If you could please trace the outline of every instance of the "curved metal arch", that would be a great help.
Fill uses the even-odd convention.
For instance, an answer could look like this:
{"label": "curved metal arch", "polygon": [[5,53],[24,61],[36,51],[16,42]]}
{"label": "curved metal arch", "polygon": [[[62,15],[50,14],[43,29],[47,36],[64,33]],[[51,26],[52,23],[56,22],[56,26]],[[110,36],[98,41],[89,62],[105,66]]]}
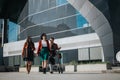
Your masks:
{"label": "curved metal arch", "polygon": [[102,12],[97,9],[89,0],[67,0],[68,2],[80,12],[82,16],[84,16],[89,23],[90,23],[92,27],[98,35],[100,39],[103,49],[104,56],[103,61],[104,61],[108,62],[107,61],[112,63],[114,59],[114,55],[113,42],[113,34],[112,30],[108,21]]}

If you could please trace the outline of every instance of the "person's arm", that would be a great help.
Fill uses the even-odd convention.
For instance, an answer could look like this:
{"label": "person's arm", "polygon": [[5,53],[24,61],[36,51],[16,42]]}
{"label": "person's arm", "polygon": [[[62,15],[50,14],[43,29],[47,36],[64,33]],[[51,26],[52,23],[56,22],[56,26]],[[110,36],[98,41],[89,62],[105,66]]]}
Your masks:
{"label": "person's arm", "polygon": [[25,43],[22,50],[22,57],[24,57],[24,50],[25,52],[26,43]]}
{"label": "person's arm", "polygon": [[35,50],[35,46],[33,42],[33,52]]}
{"label": "person's arm", "polygon": [[56,49],[59,50],[62,48],[60,47],[58,47],[57,43],[56,45]]}
{"label": "person's arm", "polygon": [[50,50],[50,45],[48,40],[46,40],[48,49],[49,49],[49,53],[51,49]]}

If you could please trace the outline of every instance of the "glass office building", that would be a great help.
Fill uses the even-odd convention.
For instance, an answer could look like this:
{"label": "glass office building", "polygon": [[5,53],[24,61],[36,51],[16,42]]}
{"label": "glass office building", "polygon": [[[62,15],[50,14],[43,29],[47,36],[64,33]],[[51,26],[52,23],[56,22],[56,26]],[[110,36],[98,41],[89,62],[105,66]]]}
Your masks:
{"label": "glass office building", "polygon": [[88,23],[82,15],[73,7],[66,1],[68,0],[28,0],[28,2],[24,8],[19,18],[18,23],[20,26],[19,40],[21,40],[25,39],[28,35],[32,37],[35,42],[39,40],[40,35],[43,33],[47,33],[48,37],[53,36],[56,38],[61,38],[73,36],[80,35],[88,33],[95,32],[89,27],[83,28],[83,26],[87,26],[89,25]]}
{"label": "glass office building", "polygon": [[[68,4],[67,0],[28,0],[28,1],[22,11],[20,16],[18,20],[18,24],[20,27],[18,35],[18,41],[25,40],[27,36],[31,36],[33,41],[36,42],[38,42],[42,33],[46,33],[48,37],[48,39],[51,37],[55,37],[55,39],[61,39],[71,37],[73,37],[86,34],[95,33],[95,32],[91,27],[90,25],[84,17],[69,3]],[[63,53],[63,61],[64,63],[68,63],[74,60],[75,61],[84,61],[97,60],[101,60],[101,52],[102,54],[101,46],[96,46],[98,47],[93,47],[79,48],[67,50],[62,50],[61,53]],[[14,56],[4,57],[4,62],[7,65],[13,66],[14,65],[24,65],[24,63],[21,57],[21,55],[16,55]],[[38,65],[40,64],[39,59],[39,57],[36,57],[34,61],[34,65]]]}

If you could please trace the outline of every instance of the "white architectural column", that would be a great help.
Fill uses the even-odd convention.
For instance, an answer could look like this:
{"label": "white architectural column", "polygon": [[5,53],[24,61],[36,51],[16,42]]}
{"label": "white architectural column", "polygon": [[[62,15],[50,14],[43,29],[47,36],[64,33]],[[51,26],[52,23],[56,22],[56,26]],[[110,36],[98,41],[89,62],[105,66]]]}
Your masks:
{"label": "white architectural column", "polygon": [[103,60],[104,59],[103,61],[107,61],[112,62],[114,58],[113,43],[113,34],[112,30],[108,21],[102,13],[103,12],[101,12],[88,0],[67,0],[68,2],[80,12],[82,16],[84,16],[89,23],[90,23],[92,27],[98,35],[100,39],[103,49],[104,56]]}

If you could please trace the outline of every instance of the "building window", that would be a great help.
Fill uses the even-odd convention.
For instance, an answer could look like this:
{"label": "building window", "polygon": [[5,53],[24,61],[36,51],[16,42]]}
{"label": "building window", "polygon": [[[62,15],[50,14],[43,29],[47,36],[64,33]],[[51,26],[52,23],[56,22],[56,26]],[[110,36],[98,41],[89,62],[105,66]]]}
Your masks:
{"label": "building window", "polygon": [[98,60],[102,60],[102,48],[100,47],[90,47],[92,48],[88,48],[78,49],[78,61],[89,61]]}
{"label": "building window", "polygon": [[59,5],[66,3],[67,3],[67,0],[56,0],[56,4]]}
{"label": "building window", "polygon": [[18,37],[18,34],[19,30],[18,32],[19,28],[19,25],[18,25],[14,23],[9,21],[8,36],[8,42],[12,42],[17,41]]}

